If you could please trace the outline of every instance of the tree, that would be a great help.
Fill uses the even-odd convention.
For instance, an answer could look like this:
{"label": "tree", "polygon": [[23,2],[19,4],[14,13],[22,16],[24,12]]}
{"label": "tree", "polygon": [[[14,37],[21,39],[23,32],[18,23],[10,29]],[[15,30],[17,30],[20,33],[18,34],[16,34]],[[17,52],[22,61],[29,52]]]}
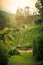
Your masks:
{"label": "tree", "polygon": [[31,20],[32,18],[29,12],[29,6],[27,6],[24,8],[24,12],[25,20],[25,24],[31,24],[33,22]]}
{"label": "tree", "polygon": [[[40,23],[42,23],[43,21],[43,0],[38,0],[38,3],[36,3],[36,6],[39,10],[41,19],[40,19],[36,21],[39,25],[39,22],[41,25],[38,26],[36,30],[36,32],[33,39],[33,55],[35,58],[35,59],[39,60],[43,60],[43,51],[42,53],[43,49],[43,24]],[[40,32],[40,33],[39,34],[39,32]]]}
{"label": "tree", "polygon": [[25,19],[23,11],[23,9],[19,8],[18,8],[16,12],[15,18],[16,24],[16,26],[21,27],[22,27],[22,23],[23,24]]}
{"label": "tree", "polygon": [[38,23],[38,24],[43,22],[43,0],[38,0],[38,1],[35,6],[38,8],[39,12],[41,18],[37,21],[35,22]]}
{"label": "tree", "polygon": [[29,14],[29,7],[27,5],[24,10],[26,14]]}

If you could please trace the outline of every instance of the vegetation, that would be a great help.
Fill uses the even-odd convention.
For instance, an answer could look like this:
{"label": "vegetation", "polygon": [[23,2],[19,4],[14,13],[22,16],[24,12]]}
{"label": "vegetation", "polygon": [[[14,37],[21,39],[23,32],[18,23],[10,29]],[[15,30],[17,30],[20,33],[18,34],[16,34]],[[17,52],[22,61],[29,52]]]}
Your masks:
{"label": "vegetation", "polygon": [[[21,9],[17,9],[16,14],[10,14],[6,12],[2,11],[0,11],[0,17],[1,15],[0,20],[0,65],[5,65],[9,64],[10,65],[15,65],[13,64],[18,65],[43,65],[43,54],[42,50],[43,52],[43,1],[42,0],[38,0],[38,3],[36,3],[36,6],[39,10],[39,15],[35,14],[36,15],[30,15],[29,12],[29,8],[27,5],[24,10],[20,8]],[[17,50],[26,50],[24,51],[28,50],[31,49],[33,50],[33,53],[23,53],[25,52],[21,53]],[[42,60],[42,61],[38,62],[35,60]],[[9,63],[8,61],[9,58]]]}
{"label": "vegetation", "polygon": [[0,41],[0,65],[8,65],[8,52],[4,44]]}
{"label": "vegetation", "polygon": [[[43,53],[42,50],[43,50],[43,45],[42,44],[43,44],[43,12],[42,11],[43,11],[43,3],[42,3],[43,1],[42,0],[38,0],[38,3],[36,3],[36,6],[39,10],[40,11],[40,17],[42,18],[37,21],[38,22],[38,24],[40,23],[39,27],[37,28],[36,32],[37,31],[36,34],[34,35],[34,38],[33,38],[33,55],[37,60],[43,60],[43,55],[42,55]],[[41,29],[39,30],[39,29]],[[36,36],[35,36],[36,35]]]}
{"label": "vegetation", "polygon": [[10,57],[11,56],[16,55],[20,55],[19,51],[17,50],[19,49],[13,48],[11,49],[10,49],[8,53]]}
{"label": "vegetation", "polygon": [[33,59],[32,54],[33,53],[24,53],[26,52],[22,53],[20,54],[22,55],[18,56],[16,55],[11,57],[9,61],[9,65],[15,65],[13,64],[18,65],[37,65],[37,62]]}

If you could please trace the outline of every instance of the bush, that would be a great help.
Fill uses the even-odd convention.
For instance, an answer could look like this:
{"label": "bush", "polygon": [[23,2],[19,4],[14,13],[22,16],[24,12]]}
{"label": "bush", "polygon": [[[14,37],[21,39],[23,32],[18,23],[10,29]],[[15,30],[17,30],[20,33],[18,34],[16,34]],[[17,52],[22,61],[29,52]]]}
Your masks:
{"label": "bush", "polygon": [[8,63],[8,53],[6,48],[3,43],[0,42],[0,65],[7,65]]}
{"label": "bush", "polygon": [[32,48],[32,44],[30,43],[27,44],[27,43],[23,45],[18,46],[20,45],[18,45],[16,48],[23,50],[27,50]]}
{"label": "bush", "polygon": [[13,48],[9,50],[9,54],[10,56],[15,55],[20,55],[19,51],[15,48]]}
{"label": "bush", "polygon": [[43,20],[41,19],[37,20],[36,19],[35,24],[42,24]]}
{"label": "bush", "polygon": [[37,38],[34,38],[33,41],[33,55],[35,58],[35,59],[39,60],[43,60],[43,33],[40,33],[39,37],[37,34]]}
{"label": "bush", "polygon": [[39,61],[41,62],[38,62],[38,65],[43,65],[43,61]]}

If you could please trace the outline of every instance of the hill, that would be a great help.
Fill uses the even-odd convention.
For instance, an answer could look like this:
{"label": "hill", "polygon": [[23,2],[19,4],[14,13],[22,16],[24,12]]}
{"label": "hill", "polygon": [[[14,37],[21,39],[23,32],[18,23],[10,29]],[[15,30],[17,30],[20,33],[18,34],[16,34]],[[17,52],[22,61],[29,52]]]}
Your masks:
{"label": "hill", "polygon": [[4,17],[5,15],[8,19],[12,19],[14,16],[14,14],[10,13],[9,13],[5,11],[0,10],[0,18],[2,14]]}
{"label": "hill", "polygon": [[[17,28],[17,27],[20,27],[21,28],[21,27],[24,27],[24,25],[28,25],[28,24],[31,24],[34,23],[35,20],[39,18],[39,16],[38,15],[25,15],[25,14],[22,15],[22,14],[21,15],[18,15],[18,14],[13,14],[5,11],[0,10],[0,25],[2,25],[3,26],[3,24],[6,25],[6,24],[4,24],[4,23],[7,23],[9,27],[10,26],[10,27],[16,27]],[[5,22],[3,23],[3,22]],[[3,19],[4,19],[4,20]],[[3,23],[3,24],[2,24]]]}

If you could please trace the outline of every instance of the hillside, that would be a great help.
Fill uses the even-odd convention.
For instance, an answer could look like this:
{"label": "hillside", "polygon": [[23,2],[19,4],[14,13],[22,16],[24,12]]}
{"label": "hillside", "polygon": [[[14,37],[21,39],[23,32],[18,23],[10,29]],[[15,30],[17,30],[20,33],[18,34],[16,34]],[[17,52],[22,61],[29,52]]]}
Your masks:
{"label": "hillside", "polygon": [[5,11],[0,10],[0,18],[2,14],[4,17],[5,15],[8,19],[12,19],[14,16],[14,14],[10,13],[9,13]]}
{"label": "hillside", "polygon": [[[12,13],[9,13],[5,11],[0,11],[0,26],[3,26],[4,25],[6,27],[5,25],[7,25],[7,28],[9,25],[10,27],[16,27],[17,28],[17,27],[20,27],[21,28],[21,27],[24,27],[25,25],[28,25],[28,24],[33,24],[36,19],[38,19],[39,17],[38,15],[28,15],[27,17],[26,15],[23,14],[24,15],[12,14]],[[7,24],[4,24],[4,23],[7,23]],[[3,24],[2,23],[3,23]]]}

